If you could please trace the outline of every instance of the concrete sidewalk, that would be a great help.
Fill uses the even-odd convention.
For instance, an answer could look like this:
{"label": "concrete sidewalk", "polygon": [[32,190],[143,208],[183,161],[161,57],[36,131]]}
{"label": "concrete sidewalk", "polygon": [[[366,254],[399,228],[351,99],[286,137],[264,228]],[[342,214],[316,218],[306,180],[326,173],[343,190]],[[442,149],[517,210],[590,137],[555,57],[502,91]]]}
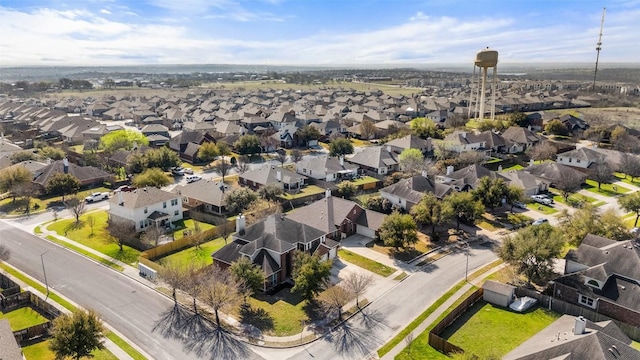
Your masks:
{"label": "concrete sidewalk", "polygon": [[[467,283],[455,293],[441,305],[410,333],[413,338],[414,339],[422,333],[454,303],[473,287],[472,286],[480,287],[484,281],[488,276],[505,267],[505,264],[501,264],[486,272],[479,277]],[[406,346],[408,340],[405,338],[380,359],[384,360],[393,360]],[[403,330],[399,328],[399,332]]]}

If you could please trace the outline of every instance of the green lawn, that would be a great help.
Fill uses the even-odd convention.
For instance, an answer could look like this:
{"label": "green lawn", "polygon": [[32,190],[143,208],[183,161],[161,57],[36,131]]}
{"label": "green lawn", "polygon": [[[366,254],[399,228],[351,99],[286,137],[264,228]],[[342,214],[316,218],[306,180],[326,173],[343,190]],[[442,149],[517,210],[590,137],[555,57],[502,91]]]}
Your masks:
{"label": "green lawn", "polygon": [[446,339],[452,343],[482,358],[486,358],[493,354],[502,357],[561,316],[561,315],[539,307],[525,313],[518,313],[494,306],[483,301],[479,301],[449,327],[442,335]]}
{"label": "green lawn", "polygon": [[631,346],[635,349],[640,351],[640,342],[637,342],[632,340]]}
{"label": "green lawn", "polygon": [[[45,340],[22,348],[24,354],[27,360],[55,360],[55,355],[49,348],[49,340]],[[92,359],[97,360],[117,360],[118,358],[112,354],[107,350],[92,351]],[[145,359],[144,357],[138,359]]]}
{"label": "green lawn", "polygon": [[[106,230],[108,215],[107,211],[98,211],[85,214],[80,217],[80,225],[75,227],[75,219],[71,219],[59,220],[49,225],[47,229],[91,248],[113,258],[128,264],[136,265],[138,257],[141,252],[125,245],[121,252],[118,245],[108,240],[110,236]],[[95,220],[95,224],[93,234],[87,220],[89,216],[93,216]]]}
{"label": "green lawn", "polygon": [[307,302],[300,295],[290,292],[289,289],[285,289],[271,296],[268,296],[262,293],[257,293],[248,299],[250,306],[248,311],[239,310],[237,319],[249,321],[261,330],[267,334],[275,336],[288,336],[300,333],[302,329],[302,320],[308,321],[309,319],[305,309]]}
{"label": "green lawn", "polygon": [[537,203],[529,203],[528,205],[527,203],[527,208],[544,214],[547,215],[551,215],[558,212],[558,210],[557,210],[552,207]]}
{"label": "green lawn", "polygon": [[355,253],[349,251],[341,248],[338,252],[338,256],[342,259],[348,262],[375,273],[384,277],[386,277],[390,275],[396,271],[396,269],[390,267]]}
{"label": "green lawn", "polygon": [[509,167],[504,168],[502,169],[503,173],[504,171],[515,170],[519,170],[524,169],[524,167],[518,164],[516,164]]}
{"label": "green lawn", "polygon": [[598,188],[598,183],[592,180],[588,179],[586,181],[587,185],[583,188],[589,191],[598,194],[611,197],[621,195],[630,192],[631,190],[625,187],[615,185],[606,183],[601,184],[600,191]]}
{"label": "green lawn", "polygon": [[[182,220],[172,223],[177,226],[176,230],[175,230],[173,235],[176,240],[184,237],[183,233],[184,229],[193,231],[195,229],[194,220],[192,219],[188,219],[186,220]],[[202,222],[199,222],[199,226],[201,231],[205,231],[215,227],[215,225],[210,224]]]}
{"label": "green lawn", "polygon": [[350,141],[354,147],[362,147],[370,145],[370,143],[371,142],[362,140],[351,138],[350,137]]}
{"label": "green lawn", "polygon": [[557,191],[550,191],[554,194],[553,199],[556,202],[558,202],[572,206],[572,204],[576,204],[587,202],[593,205],[598,204],[598,200],[595,198],[581,194],[572,194],[568,197],[568,201],[565,203],[564,197]]}
{"label": "green lawn", "polygon": [[373,177],[369,176],[364,176],[357,179],[352,180],[350,181],[353,185],[358,186],[360,186],[371,183],[375,183],[379,182],[379,180]]}
{"label": "green lawn", "polygon": [[47,322],[48,320],[36,311],[30,307],[24,307],[11,311],[7,313],[0,313],[0,319],[7,319],[11,326],[12,331],[16,331],[24,329]]}
{"label": "green lawn", "polygon": [[362,205],[366,205],[367,200],[372,197],[380,196],[380,192],[374,192],[372,193],[366,193],[356,196],[355,199],[358,202]]}
{"label": "green lawn", "polygon": [[637,186],[635,187],[640,187],[640,178],[634,178],[633,181],[629,178],[626,177],[625,174],[617,172],[613,174],[618,180],[630,185]]}
{"label": "green lawn", "polygon": [[325,191],[325,190],[315,185],[306,185],[308,186],[302,188],[298,193],[292,194],[286,192],[278,197],[287,200],[291,200],[311,195],[315,195],[326,192]]}
{"label": "green lawn", "polygon": [[213,263],[211,254],[224,246],[226,242],[221,238],[218,238],[202,244],[200,249],[193,247],[185,249],[160,259],[158,263],[170,262],[174,262],[185,265],[192,262],[202,265],[209,265]]}

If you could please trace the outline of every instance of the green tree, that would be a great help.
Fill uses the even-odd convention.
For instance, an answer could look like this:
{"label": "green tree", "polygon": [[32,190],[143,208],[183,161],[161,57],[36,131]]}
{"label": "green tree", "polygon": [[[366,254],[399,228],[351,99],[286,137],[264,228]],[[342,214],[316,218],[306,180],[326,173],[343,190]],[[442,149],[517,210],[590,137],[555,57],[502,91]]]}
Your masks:
{"label": "green tree", "polygon": [[479,201],[474,199],[473,195],[468,192],[455,192],[448,195],[444,200],[446,204],[448,204],[447,208],[450,213],[450,217],[456,218],[456,228],[460,229],[460,221],[469,224],[474,224],[476,220],[481,218],[485,210],[484,205]]}
{"label": "green tree", "polygon": [[137,175],[133,178],[132,182],[134,186],[139,188],[149,186],[160,188],[169,184],[172,182],[171,178],[167,175],[159,168],[148,168],[142,173]]}
{"label": "green tree", "polygon": [[138,132],[124,129],[125,130],[118,130],[110,132],[100,138],[100,143],[99,147],[108,153],[112,153],[119,149],[130,150],[133,148],[134,144],[140,145],[148,145],[148,139],[142,134]]}
{"label": "green tree", "polygon": [[330,156],[339,156],[343,155],[352,154],[354,150],[353,146],[349,139],[343,138],[339,138],[332,141],[329,148],[330,152]]}
{"label": "green tree", "polygon": [[500,257],[506,262],[512,265],[527,277],[529,283],[533,280],[537,280],[541,279],[552,270],[553,264],[553,260],[559,256],[564,246],[561,235],[554,228],[547,224],[542,224],[521,229],[514,235],[505,238],[502,245],[499,250]]}
{"label": "green tree", "polygon": [[520,127],[526,127],[529,125],[529,121],[526,114],[525,114],[521,112],[514,112],[516,113],[512,113],[509,117],[509,122],[516,125]]}
{"label": "green tree", "polygon": [[66,153],[62,149],[49,146],[48,146],[39,150],[39,154],[44,158],[48,158],[54,160],[61,160],[66,157]]}
{"label": "green tree", "polygon": [[342,181],[337,185],[338,195],[346,199],[351,199],[355,194],[357,190],[357,187],[350,181]]}
{"label": "green tree", "polygon": [[13,153],[10,158],[13,165],[14,164],[19,163],[25,161],[29,161],[36,160],[36,155],[31,151],[19,151],[14,153]]}
{"label": "green tree", "polygon": [[419,203],[412,207],[410,213],[418,224],[431,227],[432,239],[435,235],[436,227],[448,221],[448,216],[451,212],[446,209],[447,204],[439,199],[432,193],[425,193]]}
{"label": "green tree", "polygon": [[292,291],[302,294],[306,299],[311,300],[321,291],[325,282],[329,280],[332,264],[330,260],[324,261],[315,255],[311,255],[302,251],[296,251],[294,255],[294,263],[292,277],[294,284]]}
{"label": "green tree", "polygon": [[599,231],[600,224],[598,211],[599,210],[587,202],[583,207],[570,214],[565,210],[562,211],[559,217],[559,221],[561,230],[566,242],[578,246],[588,233],[597,234]]}
{"label": "green tree", "polygon": [[240,287],[242,291],[245,303],[246,303],[246,298],[254,292],[262,289],[264,285],[264,274],[258,266],[252,263],[248,257],[242,256],[230,265],[229,270],[240,284]]}
{"label": "green tree", "polygon": [[305,125],[297,131],[298,136],[304,145],[308,145],[309,141],[316,140],[320,139],[322,135],[316,127],[308,125]]}
{"label": "green tree", "polygon": [[179,166],[182,162],[177,153],[167,147],[161,147],[161,148],[150,150],[145,153],[146,161],[146,166],[149,168],[159,168],[164,171],[168,171],[173,167]]}
{"label": "green tree", "polygon": [[614,209],[609,208],[599,215],[599,223],[600,225],[596,234],[597,235],[607,238],[620,241],[629,239],[631,235],[622,218],[618,215]]}
{"label": "green tree", "polygon": [[49,194],[58,194],[62,195],[62,201],[64,201],[66,195],[75,193],[79,190],[80,186],[80,181],[74,176],[70,174],[64,173],[55,173],[51,178],[46,185],[46,192]]}
{"label": "green tree", "polygon": [[442,131],[438,127],[432,120],[425,118],[416,118],[411,121],[410,127],[414,134],[424,139],[431,138],[438,139],[442,139]]}
{"label": "green tree", "polygon": [[142,153],[138,152],[134,152],[127,156],[127,160],[126,167],[129,173],[136,174],[142,173],[147,167],[147,162],[146,158]]}
{"label": "green tree", "polygon": [[93,311],[76,310],[71,314],[64,314],[54,319],[49,342],[49,347],[55,354],[57,359],[62,359],[69,357],[76,360],[87,357],[93,357],[92,351],[104,348],[102,340],[105,330],[97,313]]}
{"label": "green tree", "polygon": [[232,213],[236,213],[241,212],[248,208],[252,203],[256,201],[258,197],[256,193],[250,189],[244,188],[240,188],[229,191],[225,197],[225,202],[227,205],[227,210]]}
{"label": "green tree", "polygon": [[479,200],[484,206],[493,210],[501,205],[503,198],[506,198],[508,192],[508,188],[505,182],[500,178],[493,179],[489,177],[484,177],[479,180],[478,186],[472,191],[474,199]]}
{"label": "green tree", "polygon": [[14,203],[18,193],[16,190],[20,187],[25,184],[31,183],[32,179],[32,174],[24,167],[19,166],[17,167],[11,167],[0,171],[0,191],[5,192],[10,190]]}
{"label": "green tree", "polygon": [[422,170],[425,166],[424,156],[419,149],[409,148],[402,151],[398,157],[398,161],[400,166],[403,171],[409,172],[414,174]]}
{"label": "green tree", "polygon": [[548,122],[544,129],[547,133],[554,135],[563,135],[563,136],[568,134],[568,130],[566,126],[558,119],[555,119]]}
{"label": "green tree", "polygon": [[618,203],[622,209],[628,212],[635,212],[636,216],[634,224],[634,227],[637,227],[640,216],[640,192],[632,192],[634,193],[627,194],[623,196],[618,198]]}
{"label": "green tree", "polygon": [[280,195],[284,194],[283,188],[277,184],[267,184],[267,185],[260,188],[258,192],[259,196],[264,199],[270,201],[276,201]]}
{"label": "green tree", "polygon": [[517,186],[513,185],[508,185],[507,190],[505,194],[505,199],[508,204],[510,204],[510,211],[513,212],[513,209],[514,203],[523,201],[524,197],[524,193],[523,189]]}
{"label": "green tree", "polygon": [[243,135],[234,143],[234,147],[238,154],[252,156],[261,152],[261,143],[259,138],[255,135]]}
{"label": "green tree", "polygon": [[385,246],[393,247],[396,249],[403,248],[409,245],[415,244],[418,240],[417,233],[417,224],[411,215],[405,214],[401,214],[398,212],[393,212],[392,214],[385,216],[384,220],[379,229],[379,238],[384,242]]}
{"label": "green tree", "polygon": [[211,142],[206,142],[201,144],[198,150],[198,157],[203,163],[210,164],[218,155],[218,148],[215,143]]}

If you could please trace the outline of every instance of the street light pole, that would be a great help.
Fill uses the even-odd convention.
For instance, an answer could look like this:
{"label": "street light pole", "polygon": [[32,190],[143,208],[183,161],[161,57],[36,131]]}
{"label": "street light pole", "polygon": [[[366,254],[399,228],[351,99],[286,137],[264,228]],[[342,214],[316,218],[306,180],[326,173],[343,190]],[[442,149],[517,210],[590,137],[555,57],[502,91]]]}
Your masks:
{"label": "street light pole", "polygon": [[41,256],[41,260],[44,278],[46,288],[46,292],[45,303],[48,298],[49,294],[49,289],[48,284],[45,267],[44,263],[44,259],[43,256],[50,250],[48,250],[46,251],[39,256]]}
{"label": "street light pole", "polygon": [[468,242],[466,241],[465,240],[466,250],[466,260],[465,277],[465,282],[468,282],[468,273],[469,259],[469,255],[470,247]]}

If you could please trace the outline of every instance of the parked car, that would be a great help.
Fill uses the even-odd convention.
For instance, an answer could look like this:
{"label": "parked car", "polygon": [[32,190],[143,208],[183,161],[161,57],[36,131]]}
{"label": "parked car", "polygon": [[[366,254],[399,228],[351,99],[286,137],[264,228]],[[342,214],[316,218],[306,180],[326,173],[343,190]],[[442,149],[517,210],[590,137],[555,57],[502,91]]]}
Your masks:
{"label": "parked car", "polygon": [[517,299],[510,304],[509,307],[511,309],[518,312],[523,312],[527,310],[533,306],[538,302],[535,298],[524,296]]}
{"label": "parked car", "polygon": [[192,175],[194,174],[194,170],[190,168],[183,168],[183,171],[185,174]]}
{"label": "parked car", "polygon": [[521,202],[514,202],[513,205],[514,207],[522,209],[527,209],[527,207],[525,203]]}
{"label": "parked car", "polygon": [[86,197],[85,198],[85,202],[90,203],[91,203],[107,199],[109,198],[109,193],[107,192],[95,192],[97,193],[93,193]]}
{"label": "parked car", "polygon": [[550,206],[551,205],[555,202],[551,199],[545,196],[541,195],[532,195],[531,198],[535,202]]}
{"label": "parked car", "polygon": [[126,192],[130,192],[135,190],[136,188],[132,186],[128,185],[123,185],[119,187],[113,192],[121,192],[119,191]]}
{"label": "parked car", "polygon": [[186,178],[186,182],[188,183],[192,183],[196,181],[198,181],[202,179],[202,177],[198,175],[187,175]]}
{"label": "parked car", "polygon": [[548,219],[544,218],[540,218],[533,221],[532,225],[540,225],[546,223],[548,223]]}
{"label": "parked car", "polygon": [[176,167],[171,170],[171,171],[174,176],[184,176],[185,172],[184,173],[184,168],[180,167]]}

